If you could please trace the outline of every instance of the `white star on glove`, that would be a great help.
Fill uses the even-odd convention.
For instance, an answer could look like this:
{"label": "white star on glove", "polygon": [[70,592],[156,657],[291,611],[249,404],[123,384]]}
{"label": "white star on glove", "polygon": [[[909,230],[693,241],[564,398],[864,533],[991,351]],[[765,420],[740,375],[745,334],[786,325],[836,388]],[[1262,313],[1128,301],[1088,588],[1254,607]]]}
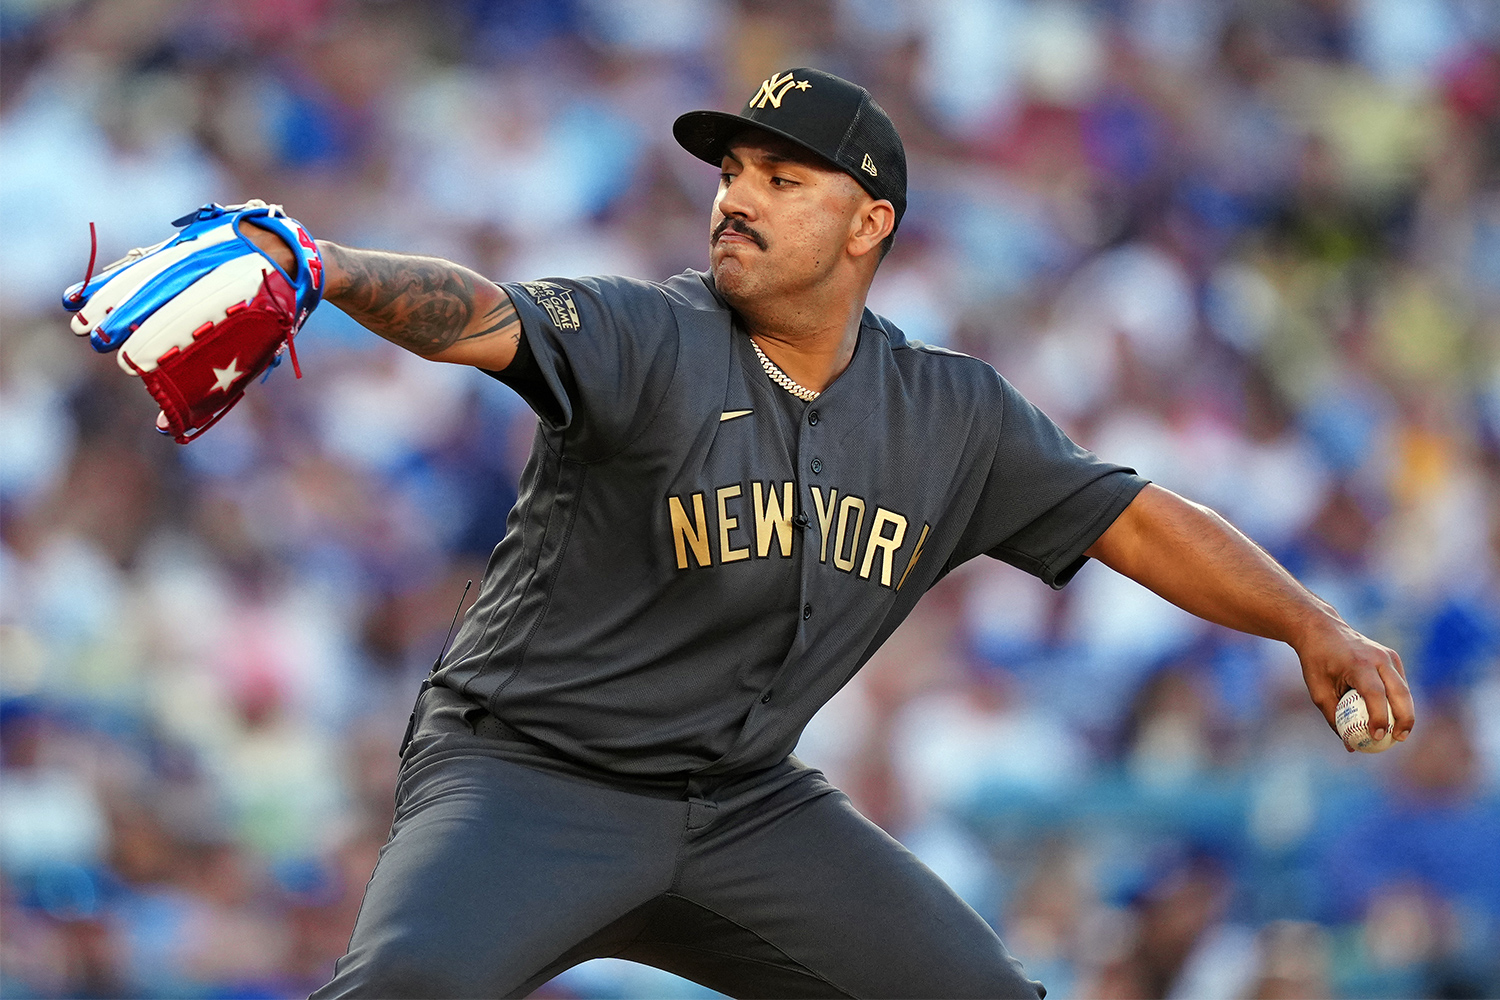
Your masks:
{"label": "white star on glove", "polygon": [[238,358],[236,356],[227,368],[212,368],[215,378],[215,382],[212,391],[226,391],[245,373],[237,369]]}

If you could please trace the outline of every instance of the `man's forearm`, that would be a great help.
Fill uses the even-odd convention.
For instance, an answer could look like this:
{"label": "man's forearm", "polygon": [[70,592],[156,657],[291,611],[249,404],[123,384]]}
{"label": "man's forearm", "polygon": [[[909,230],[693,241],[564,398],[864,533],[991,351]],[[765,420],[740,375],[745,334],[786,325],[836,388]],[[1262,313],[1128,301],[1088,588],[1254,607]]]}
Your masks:
{"label": "man's forearm", "polygon": [[424,357],[468,363],[482,340],[492,351],[498,334],[509,340],[511,355],[520,334],[519,320],[507,295],[495,284],[463,266],[436,258],[348,248],[326,241],[318,241],[326,269],[325,299],[383,338]]}
{"label": "man's forearm", "polygon": [[1335,609],[1308,591],[1270,555],[1216,513],[1157,486],[1148,486],[1095,544],[1086,553],[1196,616],[1237,630],[1298,645],[1310,631],[1342,621]]}
{"label": "man's forearm", "polygon": [[[466,267],[438,258],[348,248],[322,239],[316,242],[324,265],[324,298],[379,336],[428,359],[502,370],[512,361],[522,333],[519,317],[503,289]],[[295,268],[295,258],[279,237],[255,227],[247,227],[244,234],[286,269]]]}
{"label": "man's forearm", "polygon": [[1204,619],[1245,632],[1288,642],[1298,654],[1309,693],[1332,728],[1337,699],[1350,688],[1360,691],[1370,709],[1374,738],[1384,734],[1387,703],[1392,711],[1396,740],[1406,739],[1415,722],[1414,706],[1398,653],[1350,628],[1332,607],[1305,589],[1271,556],[1214,512],[1154,485],[1146,487],[1086,553],[1180,607]]}

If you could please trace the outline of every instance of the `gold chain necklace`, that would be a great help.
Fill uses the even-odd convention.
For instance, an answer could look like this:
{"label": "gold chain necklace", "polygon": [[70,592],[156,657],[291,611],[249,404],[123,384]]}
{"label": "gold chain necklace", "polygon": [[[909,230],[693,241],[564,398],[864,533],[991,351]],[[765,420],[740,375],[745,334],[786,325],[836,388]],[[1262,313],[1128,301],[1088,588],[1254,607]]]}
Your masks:
{"label": "gold chain necklace", "polygon": [[799,399],[806,401],[816,400],[821,395],[819,391],[812,390],[798,383],[779,368],[752,339],[752,345],[767,375],[778,385]]}

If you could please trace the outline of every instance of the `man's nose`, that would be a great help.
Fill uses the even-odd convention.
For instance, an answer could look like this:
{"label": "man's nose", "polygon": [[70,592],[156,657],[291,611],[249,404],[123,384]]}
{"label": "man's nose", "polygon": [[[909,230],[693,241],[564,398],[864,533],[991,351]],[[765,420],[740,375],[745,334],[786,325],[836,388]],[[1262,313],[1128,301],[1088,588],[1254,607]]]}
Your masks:
{"label": "man's nose", "polygon": [[736,217],[746,220],[755,219],[758,214],[758,207],[748,190],[748,186],[736,177],[722,188],[716,200],[715,208],[722,217]]}

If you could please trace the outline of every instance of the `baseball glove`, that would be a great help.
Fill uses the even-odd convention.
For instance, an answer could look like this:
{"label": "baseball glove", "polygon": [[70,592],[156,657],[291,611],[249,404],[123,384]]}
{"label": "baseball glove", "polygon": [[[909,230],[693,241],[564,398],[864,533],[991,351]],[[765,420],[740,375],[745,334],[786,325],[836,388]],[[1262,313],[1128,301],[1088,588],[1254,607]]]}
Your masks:
{"label": "baseball glove", "polygon": [[[96,352],[116,351],[121,369],[140,378],[162,409],[156,428],[185,444],[201,435],[238,403],[252,379],[278,364],[286,350],[300,379],[293,339],[322,296],[324,267],[314,242],[301,224],[286,216],[280,206],[252,201],[228,208],[212,203],[172,223],[182,231],[158,245],[132,250],[124,258],[64,292],[63,306],[74,314],[71,324],[76,335],[89,337]],[[296,259],[296,275],[290,275],[243,234],[246,223],[274,233],[290,247]]]}

